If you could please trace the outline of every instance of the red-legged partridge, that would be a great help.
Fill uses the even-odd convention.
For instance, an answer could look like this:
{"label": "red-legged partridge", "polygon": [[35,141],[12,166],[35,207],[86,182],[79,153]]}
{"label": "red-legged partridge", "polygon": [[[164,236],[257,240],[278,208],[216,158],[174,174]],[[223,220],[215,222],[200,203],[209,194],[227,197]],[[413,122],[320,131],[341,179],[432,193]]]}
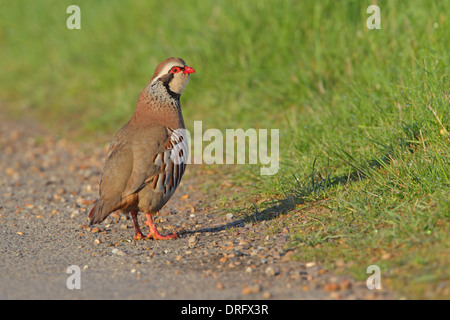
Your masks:
{"label": "red-legged partridge", "polygon": [[119,131],[110,145],[101,178],[99,191],[100,197],[89,214],[91,225],[102,222],[110,213],[120,209],[123,213],[130,213],[135,227],[135,239],[141,239],[145,237],[141,232],[137,218],[138,212],[145,212],[150,232],[145,238],[162,239],[169,239],[177,237],[176,233],[164,236],[158,232],[151,216],[158,212],[169,200],[179,184],[185,170],[188,153],[188,143],[179,99],[189,80],[190,74],[196,71],[192,68],[187,66],[181,58],[168,58],[158,65],[150,82],[140,95],[135,111],[132,117]]}

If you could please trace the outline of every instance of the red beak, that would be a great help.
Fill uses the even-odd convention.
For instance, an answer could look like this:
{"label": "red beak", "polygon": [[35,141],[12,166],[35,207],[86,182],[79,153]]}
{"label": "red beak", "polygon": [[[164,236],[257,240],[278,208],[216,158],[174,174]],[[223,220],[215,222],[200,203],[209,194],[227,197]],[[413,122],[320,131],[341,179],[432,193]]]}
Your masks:
{"label": "red beak", "polygon": [[192,68],[187,66],[185,66],[183,70],[183,74],[188,74],[193,73],[196,71]]}

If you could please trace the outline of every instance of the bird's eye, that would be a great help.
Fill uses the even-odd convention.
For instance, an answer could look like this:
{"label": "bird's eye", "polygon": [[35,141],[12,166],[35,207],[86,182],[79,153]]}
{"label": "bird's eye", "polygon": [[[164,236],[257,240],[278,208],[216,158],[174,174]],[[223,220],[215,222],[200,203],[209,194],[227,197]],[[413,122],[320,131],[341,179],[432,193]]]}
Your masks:
{"label": "bird's eye", "polygon": [[179,67],[173,67],[170,71],[170,73],[177,73],[181,71],[181,68]]}

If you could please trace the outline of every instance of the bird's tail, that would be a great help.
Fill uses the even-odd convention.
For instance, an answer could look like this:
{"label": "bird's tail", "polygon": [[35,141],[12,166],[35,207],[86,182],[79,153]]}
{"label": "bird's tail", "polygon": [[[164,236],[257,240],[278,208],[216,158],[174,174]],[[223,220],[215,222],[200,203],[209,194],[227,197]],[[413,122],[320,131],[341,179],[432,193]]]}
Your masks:
{"label": "bird's tail", "polygon": [[97,201],[92,209],[89,214],[90,221],[90,225],[93,225],[102,222],[108,215],[114,211],[115,203],[112,203],[101,199]]}
{"label": "bird's tail", "polygon": [[96,224],[101,222],[110,214],[115,211],[120,210],[124,210],[128,208],[128,207],[136,202],[138,198],[138,193],[134,193],[127,196],[119,201],[110,201],[101,198],[97,201],[92,209],[89,214],[90,221],[90,225]]}

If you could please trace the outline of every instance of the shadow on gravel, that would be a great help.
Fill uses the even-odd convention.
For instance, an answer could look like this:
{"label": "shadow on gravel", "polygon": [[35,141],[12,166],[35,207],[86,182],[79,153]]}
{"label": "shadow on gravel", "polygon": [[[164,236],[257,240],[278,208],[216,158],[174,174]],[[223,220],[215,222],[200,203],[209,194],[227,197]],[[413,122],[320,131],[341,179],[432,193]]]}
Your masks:
{"label": "shadow on gravel", "polygon": [[280,215],[287,213],[295,208],[299,203],[296,203],[292,198],[285,199],[276,201],[276,204],[261,211],[259,211],[255,203],[253,206],[254,210],[252,214],[247,215],[243,218],[226,223],[220,226],[214,227],[197,229],[197,230],[186,231],[187,234],[200,232],[201,233],[214,233],[218,232],[232,228],[240,227],[244,227],[248,223],[257,223],[266,220],[271,220]]}

